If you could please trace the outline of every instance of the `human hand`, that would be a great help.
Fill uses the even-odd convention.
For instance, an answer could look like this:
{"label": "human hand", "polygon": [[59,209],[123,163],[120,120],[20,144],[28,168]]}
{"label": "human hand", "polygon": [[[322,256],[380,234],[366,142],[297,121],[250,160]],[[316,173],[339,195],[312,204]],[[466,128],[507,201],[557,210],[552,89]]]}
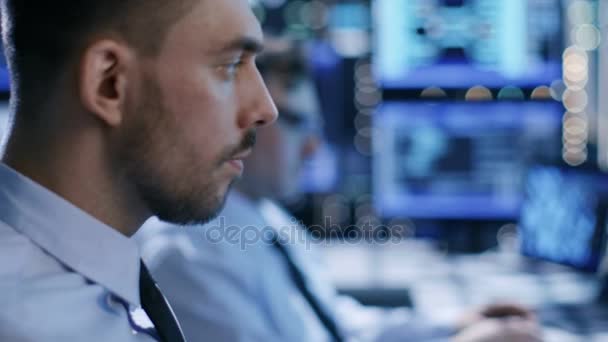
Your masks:
{"label": "human hand", "polygon": [[487,319],[512,318],[518,318],[535,323],[536,325],[536,317],[533,311],[521,305],[510,303],[498,303],[489,305],[465,315],[459,320],[457,326],[460,330],[468,328],[470,326]]}
{"label": "human hand", "polygon": [[457,335],[452,338],[452,342],[543,342],[541,329],[535,321],[519,317],[499,318],[486,318],[472,324],[460,331]]}

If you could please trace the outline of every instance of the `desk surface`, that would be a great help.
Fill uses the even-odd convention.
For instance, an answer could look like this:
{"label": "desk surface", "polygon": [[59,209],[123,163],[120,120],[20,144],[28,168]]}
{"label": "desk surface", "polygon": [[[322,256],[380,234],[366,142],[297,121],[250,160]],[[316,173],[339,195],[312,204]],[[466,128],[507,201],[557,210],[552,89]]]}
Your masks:
{"label": "desk surface", "polygon": [[336,284],[340,288],[408,288],[415,308],[419,312],[441,320],[450,321],[465,309],[499,301],[513,301],[535,307],[547,304],[572,303],[584,303],[592,301],[599,288],[594,275],[578,273],[567,267],[543,262],[535,262],[524,258],[515,253],[487,253],[476,255],[448,255],[429,242],[414,240],[408,240],[395,244],[376,245],[362,244],[347,244],[336,241],[327,243],[322,249]]}

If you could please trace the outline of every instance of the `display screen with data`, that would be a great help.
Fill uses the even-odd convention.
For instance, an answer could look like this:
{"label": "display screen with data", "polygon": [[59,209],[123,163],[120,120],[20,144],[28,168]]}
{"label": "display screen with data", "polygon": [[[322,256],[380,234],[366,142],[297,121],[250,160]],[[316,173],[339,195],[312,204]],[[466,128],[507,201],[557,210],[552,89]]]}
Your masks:
{"label": "display screen with data", "polygon": [[544,166],[539,166],[530,170],[526,183],[526,196],[519,225],[522,250],[525,255],[572,266],[578,269],[595,272],[598,268],[605,247],[606,207],[608,196],[608,175],[572,169]]}
{"label": "display screen with data", "polygon": [[557,79],[561,79],[562,29],[562,6],[559,0],[377,0],[374,3],[374,17],[375,41],[374,62],[376,74],[382,86],[386,88],[422,88],[430,86],[460,88],[481,85],[489,87],[502,87],[508,85],[527,87],[548,84]]}
{"label": "display screen with data", "polygon": [[523,181],[528,167],[533,160],[552,160],[560,158],[562,106],[555,102],[529,102],[467,103],[459,102],[415,103],[387,102],[380,107],[374,118],[374,137],[373,184],[376,209],[384,217],[441,218],[449,219],[472,218],[518,218],[523,196]]}

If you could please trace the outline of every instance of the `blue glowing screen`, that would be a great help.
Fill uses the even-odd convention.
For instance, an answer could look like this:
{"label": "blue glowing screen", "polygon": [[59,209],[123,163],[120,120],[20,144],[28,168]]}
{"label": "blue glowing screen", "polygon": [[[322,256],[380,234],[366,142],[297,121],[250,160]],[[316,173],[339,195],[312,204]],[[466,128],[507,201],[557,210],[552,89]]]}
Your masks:
{"label": "blue glowing screen", "polygon": [[544,259],[563,264],[570,265],[582,270],[593,271],[597,270],[601,258],[605,224],[606,199],[608,198],[608,177],[604,175],[554,167],[539,166],[531,169],[528,175],[526,185],[526,199],[523,207],[519,226],[520,230],[522,251],[524,255]]}
{"label": "blue glowing screen", "polygon": [[382,86],[386,88],[421,88],[432,86],[451,88],[460,88],[481,85],[489,87],[502,87],[508,85],[527,87],[548,84],[557,79],[561,79],[562,27],[562,9],[560,0],[465,0],[457,1],[435,0],[375,0],[374,5],[374,33],[375,37],[374,62],[375,71]]}
{"label": "blue glowing screen", "polygon": [[519,102],[473,103],[454,102],[418,103],[388,102],[383,104],[375,114],[373,124],[373,185],[376,210],[384,217],[437,218],[518,218],[523,196],[523,184],[527,168],[531,162],[541,156],[546,160],[559,159],[561,154],[561,118],[564,110],[558,102]]}

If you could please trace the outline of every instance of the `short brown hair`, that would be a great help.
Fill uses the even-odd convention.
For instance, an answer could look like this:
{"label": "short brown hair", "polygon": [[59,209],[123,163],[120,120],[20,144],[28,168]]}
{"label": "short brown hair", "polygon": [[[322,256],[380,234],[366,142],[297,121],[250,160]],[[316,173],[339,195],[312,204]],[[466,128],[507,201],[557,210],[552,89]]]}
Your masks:
{"label": "short brown hair", "polygon": [[101,32],[116,33],[144,54],[153,54],[158,51],[171,24],[184,15],[194,1],[182,0],[97,0],[93,1],[71,0],[2,0],[3,43],[12,78],[11,86],[18,97],[37,88],[48,88],[63,69],[76,58],[94,34]]}

